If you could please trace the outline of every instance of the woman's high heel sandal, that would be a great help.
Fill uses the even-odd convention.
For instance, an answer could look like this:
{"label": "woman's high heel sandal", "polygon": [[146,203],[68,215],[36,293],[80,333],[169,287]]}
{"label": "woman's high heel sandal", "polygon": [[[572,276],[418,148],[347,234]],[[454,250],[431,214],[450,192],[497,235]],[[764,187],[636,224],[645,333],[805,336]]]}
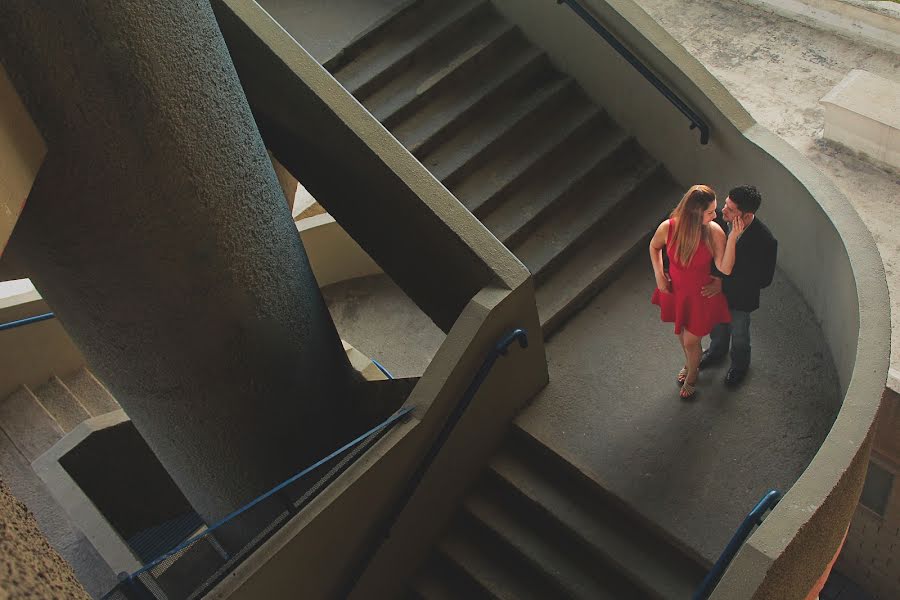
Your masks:
{"label": "woman's high heel sandal", "polygon": [[681,389],[679,393],[681,399],[688,399],[694,396],[696,389],[695,387],[696,379],[693,383],[689,383],[686,378],[682,385]]}
{"label": "woman's high heel sandal", "polygon": [[688,370],[687,367],[685,367],[681,369],[677,375],[677,382],[679,385],[683,385],[686,379],[688,374]]}

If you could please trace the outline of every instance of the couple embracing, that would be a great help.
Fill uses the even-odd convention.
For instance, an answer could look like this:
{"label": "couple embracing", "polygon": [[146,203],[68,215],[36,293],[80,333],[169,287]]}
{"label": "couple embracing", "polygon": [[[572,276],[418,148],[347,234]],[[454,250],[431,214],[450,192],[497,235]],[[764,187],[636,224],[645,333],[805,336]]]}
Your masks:
{"label": "couple embracing", "polygon": [[[759,307],[760,290],[770,284],[774,275],[778,243],[756,215],[762,198],[754,186],[741,186],[730,190],[719,218],[715,191],[710,186],[696,185],[689,189],[667,220],[660,224],[650,242],[650,254],[657,285],[651,301],[660,307],[662,321],[673,323],[685,357],[685,367],[677,374],[681,398],[686,399],[694,395],[700,369],[724,360],[730,348],[731,364],[725,379],[726,385],[735,386],[743,380],[750,363],[750,313]],[[708,334],[712,339],[705,353],[701,347],[701,339]]]}

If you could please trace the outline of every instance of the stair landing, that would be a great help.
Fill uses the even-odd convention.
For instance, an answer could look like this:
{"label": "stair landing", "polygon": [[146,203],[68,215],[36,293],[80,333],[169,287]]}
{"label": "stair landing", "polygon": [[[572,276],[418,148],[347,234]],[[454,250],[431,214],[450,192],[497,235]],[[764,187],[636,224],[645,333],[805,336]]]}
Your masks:
{"label": "stair landing", "polygon": [[722,385],[728,362],[702,372],[697,395],[692,401],[680,401],[675,376],[684,361],[671,325],[659,322],[658,308],[649,302],[654,283],[647,257],[641,255],[630,263],[622,277],[589,303],[546,343],[551,382],[518,418],[516,424],[657,525],[702,560],[713,563],[745,515],[770,487],[786,491],[805,469],[829,431],[839,409],[841,397],[836,374],[821,331],[796,289],[778,272],[772,286],[763,291],[762,308],[752,314],[753,357],[750,371],[742,386],[733,392]]}

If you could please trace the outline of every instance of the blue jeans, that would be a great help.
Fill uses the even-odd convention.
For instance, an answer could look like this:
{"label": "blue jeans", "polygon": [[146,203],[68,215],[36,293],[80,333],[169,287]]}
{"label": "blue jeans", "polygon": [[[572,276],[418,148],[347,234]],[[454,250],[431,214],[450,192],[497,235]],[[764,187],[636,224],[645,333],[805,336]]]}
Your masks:
{"label": "blue jeans", "polygon": [[723,356],[728,352],[730,341],[731,359],[731,368],[741,371],[747,370],[750,364],[751,350],[750,328],[751,318],[751,313],[737,310],[731,310],[731,322],[717,324],[710,333],[711,342],[708,351],[710,355],[716,357]]}

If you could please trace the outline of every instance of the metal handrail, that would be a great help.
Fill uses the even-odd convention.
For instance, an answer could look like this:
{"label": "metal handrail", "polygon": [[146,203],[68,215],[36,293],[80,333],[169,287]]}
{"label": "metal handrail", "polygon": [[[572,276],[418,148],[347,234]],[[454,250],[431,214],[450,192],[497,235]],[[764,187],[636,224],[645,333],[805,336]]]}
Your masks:
{"label": "metal handrail", "polygon": [[764,495],[743,521],[714,565],[692,596],[692,600],[706,600],[721,578],[740,548],[749,536],[754,527],[761,524],[765,513],[777,504],[782,495],[778,490],[772,489]]}
{"label": "metal handrail", "polygon": [[45,320],[56,317],[53,312],[43,314],[25,318],[0,324],[0,331],[11,329],[28,324]]}
{"label": "metal handrail", "polygon": [[527,331],[518,327],[498,341],[485,358],[463,396],[447,418],[442,428],[395,503],[388,517],[383,520],[378,533],[372,544],[362,556],[347,581],[347,585],[340,597],[348,597],[359,581],[372,559],[389,535],[392,528],[400,514],[407,505],[422,479],[472,400],[491,370],[497,359],[506,355],[513,342],[518,341],[521,348],[528,348]]}
{"label": "metal handrail", "polygon": [[192,545],[201,539],[210,535],[224,525],[261,502],[275,495],[285,488],[339,455],[369,438],[373,435],[403,419],[410,413],[413,407],[400,408],[392,416],[326,456],[224,517],[200,533],[179,544],[121,580],[114,589],[104,595],[104,598],[110,596],[121,586],[134,586],[139,581],[137,576],[149,571],[164,561]]}
{"label": "metal handrail", "polygon": [[710,135],[709,125],[693,110],[683,101],[626,47],[620,42],[589,12],[576,0],[557,0],[557,4],[566,4],[580,17],[664,96],[683,114],[691,121],[690,129],[700,129],[700,144],[707,145]]}
{"label": "metal handrail", "polygon": [[389,379],[394,379],[394,377],[384,366],[374,359],[370,359],[373,364]]}

